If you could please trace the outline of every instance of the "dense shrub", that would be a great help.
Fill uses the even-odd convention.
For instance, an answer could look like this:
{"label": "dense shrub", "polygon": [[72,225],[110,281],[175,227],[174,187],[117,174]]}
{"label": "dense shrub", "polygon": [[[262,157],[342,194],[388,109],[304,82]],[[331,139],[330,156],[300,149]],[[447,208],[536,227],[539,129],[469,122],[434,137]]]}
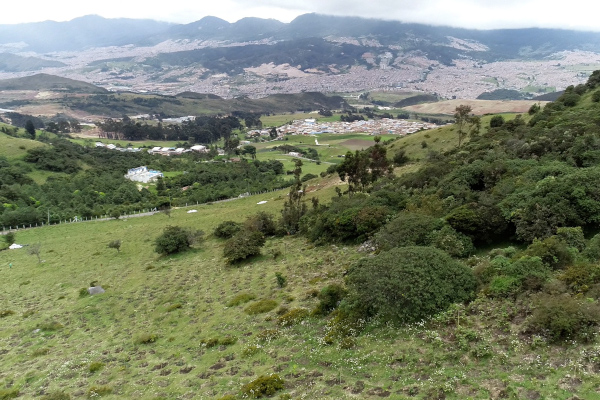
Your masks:
{"label": "dense shrub", "polygon": [[257,297],[253,294],[249,293],[240,293],[230,300],[227,304],[228,307],[231,307],[240,305],[248,302],[255,299]]}
{"label": "dense shrub", "polygon": [[600,283],[600,267],[599,265],[582,262],[580,262],[566,268],[559,277],[560,280],[565,283],[572,292],[577,293],[584,293],[588,291],[590,287],[597,283]]}
{"label": "dense shrub", "polygon": [[362,259],[348,271],[347,282],[349,293],[347,303],[352,312],[367,316],[381,315],[384,319],[400,322],[411,322],[418,321],[443,310],[453,303],[466,301],[472,298],[476,285],[475,279],[471,270],[442,251],[431,247],[410,246],[383,252],[374,257]]}
{"label": "dense shrub", "polygon": [[156,342],[157,339],[158,341],[158,335],[153,333],[144,333],[137,335],[134,339],[134,343],[137,344],[147,344]]}
{"label": "dense shrub", "polygon": [[318,298],[320,301],[314,311],[315,314],[320,314],[324,315],[328,314],[336,308],[339,304],[342,299],[346,296],[347,292],[345,288],[338,284],[334,284],[323,287],[318,295]]}
{"label": "dense shrub", "polygon": [[236,222],[232,221],[224,221],[218,225],[215,229],[213,233],[216,237],[224,239],[228,239],[230,238],[242,229],[242,225]]}
{"label": "dense shrub", "polygon": [[284,383],[283,379],[276,374],[266,376],[264,375],[259,376],[258,378],[247,384],[242,387],[241,391],[243,395],[252,398],[261,398],[266,396],[270,396],[274,395],[278,391],[284,389]]}
{"label": "dense shrub", "polygon": [[103,385],[105,386],[99,386],[93,385],[95,386],[91,386],[88,390],[88,397],[92,398],[97,397],[99,397],[109,395],[113,392],[113,388],[109,386]]}
{"label": "dense shrub", "polygon": [[161,235],[155,239],[154,243],[156,252],[163,255],[169,255],[184,251],[188,249],[203,236],[203,232],[186,229],[176,226],[167,226]]}
{"label": "dense shrub", "polygon": [[13,388],[9,389],[0,389],[0,399],[4,400],[5,399],[11,399],[19,397],[20,393],[19,389]]}
{"label": "dense shrub", "polygon": [[583,252],[584,257],[591,261],[600,261],[600,234],[597,234],[590,239],[585,248]]}
{"label": "dense shrub", "polygon": [[582,299],[578,299],[568,295],[562,295],[556,296],[545,294],[541,294],[536,297],[534,310],[526,323],[525,331],[529,333],[543,335],[551,342],[558,342],[568,340],[573,340],[588,341],[593,338],[592,333],[593,328],[600,323],[600,307],[597,302]]}
{"label": "dense shrub", "polygon": [[88,369],[90,373],[93,373],[98,371],[104,367],[104,363],[100,362],[93,362],[89,365]]}
{"label": "dense shrub", "polygon": [[429,241],[431,245],[444,251],[454,257],[466,257],[472,254],[474,249],[473,243],[469,237],[461,233],[457,232],[450,226],[444,226],[443,228],[430,234]]}
{"label": "dense shrub", "polygon": [[457,231],[471,237],[474,242],[489,242],[498,237],[505,237],[508,225],[501,213],[500,209],[493,205],[484,205],[477,203],[470,203],[452,210],[446,217],[446,221]]}
{"label": "dense shrub", "polygon": [[554,270],[563,268],[572,263],[574,259],[573,255],[569,250],[567,244],[556,236],[552,236],[540,241],[536,239],[532,244],[528,246],[524,254],[528,256],[541,258],[542,262]]}
{"label": "dense shrub", "polygon": [[551,272],[550,268],[541,261],[540,257],[532,257],[524,256],[515,261],[512,261],[502,256],[496,256],[490,263],[487,275],[491,277],[489,284],[484,291],[490,296],[499,297],[504,297],[513,296],[524,291],[529,291],[540,290],[546,281],[550,278]]}
{"label": "dense shrub", "polygon": [[426,215],[408,212],[402,212],[394,219],[383,227],[375,236],[375,241],[378,247],[382,250],[388,250],[395,247],[412,246],[425,246],[429,244],[431,235],[433,231],[441,229],[445,223],[440,219]]}
{"label": "dense shrub", "polygon": [[301,231],[307,235],[310,240],[317,243],[336,242],[363,241],[379,228],[384,225],[392,212],[388,206],[375,204],[371,204],[383,199],[379,197],[375,198],[370,198],[362,194],[356,194],[351,197],[342,197],[334,198],[329,206],[320,206],[303,217],[301,221]]}
{"label": "dense shrub", "polygon": [[245,312],[250,315],[255,315],[271,311],[276,308],[278,304],[277,301],[270,299],[262,299],[251,304],[244,309],[244,313]]}
{"label": "dense shrub", "polygon": [[309,173],[307,173],[301,178],[301,182],[305,182],[307,181],[318,177],[317,175]]}
{"label": "dense shrub", "polygon": [[294,325],[300,322],[309,316],[309,310],[298,308],[300,309],[293,309],[280,316],[277,320],[278,325],[283,326],[289,326]]}
{"label": "dense shrub", "polygon": [[66,393],[62,391],[58,392],[52,392],[45,395],[41,397],[41,400],[70,400],[71,396],[67,393]]}
{"label": "dense shrub", "polygon": [[584,236],[583,231],[581,227],[561,227],[557,229],[556,237],[566,243],[568,247],[572,247],[577,249],[580,252],[584,250],[586,245]]}
{"label": "dense shrub", "polygon": [[277,225],[274,220],[272,215],[266,212],[260,212],[255,215],[248,217],[244,224],[244,227],[249,230],[253,230],[261,232],[264,236],[274,236],[277,232]]}
{"label": "dense shrub", "polygon": [[230,239],[228,239],[223,250],[224,258],[230,263],[235,263],[240,261],[260,254],[260,250],[265,243],[265,237],[260,231],[244,229],[240,231]]}

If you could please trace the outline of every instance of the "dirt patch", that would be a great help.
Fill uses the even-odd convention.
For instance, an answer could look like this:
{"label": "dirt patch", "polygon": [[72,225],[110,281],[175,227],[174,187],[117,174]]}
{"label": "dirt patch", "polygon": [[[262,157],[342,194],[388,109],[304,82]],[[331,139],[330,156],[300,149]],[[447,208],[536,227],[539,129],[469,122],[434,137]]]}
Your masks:
{"label": "dirt patch", "polygon": [[362,150],[372,146],[373,142],[359,139],[350,139],[339,143],[339,145],[353,151],[358,150]]}
{"label": "dirt patch", "polygon": [[223,362],[218,362],[210,367],[210,369],[214,370],[218,370],[223,368],[227,365]]}

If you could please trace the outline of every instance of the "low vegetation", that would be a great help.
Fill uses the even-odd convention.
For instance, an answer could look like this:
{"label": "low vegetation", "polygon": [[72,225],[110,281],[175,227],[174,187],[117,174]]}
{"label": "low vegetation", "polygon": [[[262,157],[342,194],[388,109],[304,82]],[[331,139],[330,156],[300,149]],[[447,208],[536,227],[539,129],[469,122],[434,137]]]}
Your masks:
{"label": "low vegetation", "polygon": [[[380,140],[364,152],[352,152],[310,187],[301,182],[301,164],[295,162],[290,189],[197,207],[196,214],[174,207],[169,219],[162,215],[54,226],[18,231],[18,242],[27,245],[25,249],[0,251],[0,265],[13,265],[3,270],[0,328],[5,340],[0,343],[2,371],[0,386],[7,396],[35,396],[41,392],[93,397],[170,398],[202,396],[213,398],[234,397],[389,398],[593,398],[597,397],[598,337],[600,330],[600,237],[594,230],[599,219],[596,144],[598,105],[591,97],[600,81],[595,73],[585,87],[568,88],[563,97],[526,117],[505,120],[500,126],[467,132],[458,149],[458,131],[449,130],[457,139],[451,148],[395,169],[389,165],[404,139],[387,143]],[[127,237],[127,250],[118,255],[106,250],[107,242]],[[27,247],[39,242],[45,254],[43,263],[27,255]],[[107,292],[92,296],[79,289],[100,283]],[[414,136],[427,144],[436,140],[422,132]],[[199,231],[214,232],[197,245]],[[218,229],[232,235],[228,240],[216,234]]]}

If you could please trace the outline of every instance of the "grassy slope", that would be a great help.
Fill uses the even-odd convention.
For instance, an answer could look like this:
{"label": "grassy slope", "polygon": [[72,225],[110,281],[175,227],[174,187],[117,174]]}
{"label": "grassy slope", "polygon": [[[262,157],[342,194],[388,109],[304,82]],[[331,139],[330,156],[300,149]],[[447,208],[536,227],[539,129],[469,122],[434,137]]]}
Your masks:
{"label": "grassy slope", "polygon": [[[297,398],[342,399],[358,398],[375,399],[390,392],[390,398],[429,398],[443,392],[448,399],[489,398],[505,393],[514,398],[550,397],[565,400],[575,393],[587,399],[600,399],[595,389],[600,383],[597,375],[586,375],[577,362],[582,356],[582,347],[553,348],[540,343],[534,347],[506,325],[493,322],[510,312],[510,304],[503,305],[505,311],[488,308],[487,302],[481,302],[482,317],[461,316],[461,327],[476,329],[478,340],[460,349],[456,344],[457,329],[453,322],[424,327],[418,325],[397,329],[372,323],[348,350],[324,343],[326,319],[310,318],[301,324],[285,328],[277,327],[275,311],[251,317],[243,312],[245,306],[227,307],[227,302],[238,293],[249,292],[261,299],[275,299],[281,307],[310,309],[317,303],[312,293],[327,284],[342,281],[344,270],[360,255],[353,246],[314,247],[298,236],[268,240],[261,257],[234,268],[224,264],[222,257],[223,242],[210,237],[193,251],[170,257],[160,257],[153,253],[152,241],[166,225],[189,226],[209,232],[223,219],[241,220],[261,209],[277,214],[286,191],[198,207],[198,213],[188,214],[183,209],[174,211],[171,218],[161,214],[149,217],[45,227],[17,233],[18,244],[42,243],[42,264],[22,250],[0,252],[1,290],[0,311],[12,310],[14,314],[0,319],[0,386],[16,387],[27,399],[36,393],[63,390],[76,398],[85,395],[92,386],[108,386],[114,393],[104,398],[217,398],[226,394],[237,394],[242,385],[262,374],[278,373],[286,380],[286,392]],[[234,345],[205,348],[202,339],[236,337]],[[97,297],[78,296],[94,280],[108,291]],[[257,338],[264,329],[277,329],[278,337],[266,342]],[[112,239],[124,240],[120,254],[105,246]],[[281,272],[289,281],[283,290],[276,286],[275,272]],[[140,344],[135,341],[144,334],[158,335],[154,343]],[[331,185],[318,193],[322,202],[334,194]],[[92,373],[88,370],[92,362],[103,363],[100,370]],[[276,260],[269,256],[275,249],[283,254]],[[269,201],[264,206],[255,205],[260,199]]]}
{"label": "grassy slope", "polygon": [[[27,139],[17,138],[10,136],[0,132],[0,156],[5,157],[10,160],[14,160],[22,158],[26,153],[27,149],[43,146],[47,146],[40,142],[35,141]],[[0,126],[9,126],[4,124],[0,124]]]}
{"label": "grassy slope", "polygon": [[[456,131],[454,125],[448,125],[432,130],[418,132],[398,139],[395,143],[391,144],[388,150],[390,154],[394,154],[400,149],[404,149],[408,157],[414,161],[421,161],[431,151],[443,152],[449,150],[454,147],[458,146],[458,136]],[[492,116],[483,116],[481,119],[481,134],[487,132]],[[518,114],[503,114],[505,121],[513,119]],[[522,115],[525,121],[529,120],[529,115]],[[421,146],[424,141],[428,145],[425,147]]]}

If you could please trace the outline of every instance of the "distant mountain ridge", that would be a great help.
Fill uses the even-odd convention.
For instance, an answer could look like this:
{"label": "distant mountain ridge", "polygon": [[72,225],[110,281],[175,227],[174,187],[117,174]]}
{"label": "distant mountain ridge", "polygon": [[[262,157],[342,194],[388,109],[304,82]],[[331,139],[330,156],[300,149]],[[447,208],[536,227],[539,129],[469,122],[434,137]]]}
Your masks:
{"label": "distant mountain ridge", "polygon": [[[0,25],[0,48],[18,44],[21,51],[34,51],[39,53],[57,51],[74,51],[95,47],[132,45],[153,45],[166,40],[216,40],[226,42],[245,42],[269,39],[274,42],[296,39],[345,37],[375,40],[381,46],[399,46],[407,50],[419,49],[426,52],[447,50],[449,56],[476,53],[480,56],[487,54],[486,58],[497,59],[519,57],[539,58],[559,51],[570,50],[600,51],[600,33],[554,29],[523,29],[477,30],[351,17],[343,17],[314,14],[304,14],[289,23],[283,23],[274,19],[245,18],[233,23],[214,17],[209,16],[188,24],[174,24],[150,20],[124,19],[108,19],[97,16],[85,16],[66,22],[47,21],[36,23],[9,25]],[[451,37],[482,44],[481,50],[467,49],[453,45]]]}

